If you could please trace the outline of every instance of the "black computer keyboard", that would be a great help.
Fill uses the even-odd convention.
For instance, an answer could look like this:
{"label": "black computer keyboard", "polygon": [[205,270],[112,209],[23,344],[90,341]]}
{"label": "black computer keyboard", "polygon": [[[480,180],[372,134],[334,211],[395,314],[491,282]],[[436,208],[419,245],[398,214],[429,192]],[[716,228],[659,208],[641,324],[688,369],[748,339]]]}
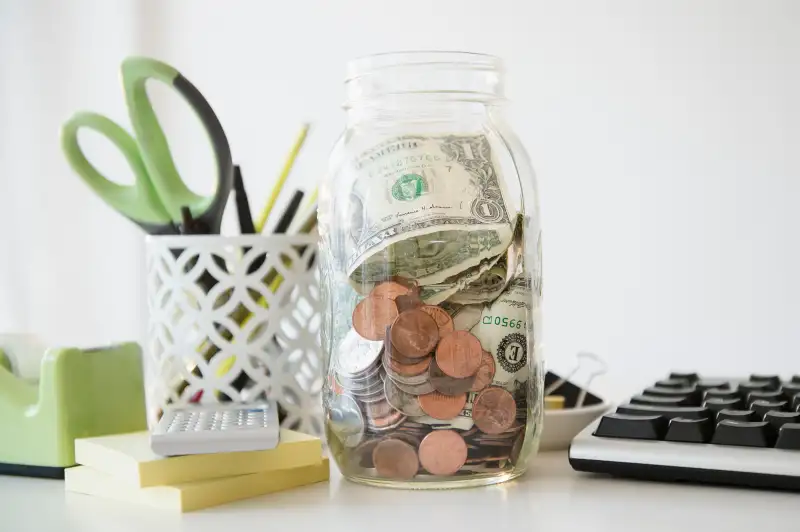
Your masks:
{"label": "black computer keyboard", "polygon": [[778,375],[751,375],[748,379],[736,380],[703,378],[694,373],[671,373],[669,378],[656,382],[588,426],[570,443],[569,462],[575,470],[641,479],[729,484],[750,487],[800,490],[800,374],[784,381]]}

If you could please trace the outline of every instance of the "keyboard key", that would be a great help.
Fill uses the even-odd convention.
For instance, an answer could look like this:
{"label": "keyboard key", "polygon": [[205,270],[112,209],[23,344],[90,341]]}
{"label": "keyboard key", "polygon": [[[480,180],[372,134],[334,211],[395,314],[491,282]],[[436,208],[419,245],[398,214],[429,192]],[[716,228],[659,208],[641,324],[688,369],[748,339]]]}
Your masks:
{"label": "keyboard key", "polygon": [[750,374],[750,382],[763,382],[765,381],[770,383],[773,389],[777,389],[781,384],[781,380],[779,376],[772,374],[768,375],[764,374]]}
{"label": "keyboard key", "polygon": [[785,401],[755,400],[751,405],[751,409],[755,412],[759,419],[763,419],[764,415],[771,411],[779,411],[786,410],[789,404]]}
{"label": "keyboard key", "polygon": [[687,387],[688,381],[681,379],[669,379],[665,380],[656,381],[655,385],[656,387],[665,388],[682,388]]}
{"label": "keyboard key", "polygon": [[789,399],[796,394],[800,392],[800,383],[786,382],[781,385],[781,390],[784,394],[787,399]]}
{"label": "keyboard key", "polygon": [[788,423],[781,426],[779,433],[778,439],[775,445],[776,448],[781,449],[800,450],[800,423]]}
{"label": "keyboard key", "polygon": [[670,419],[665,439],[666,441],[693,443],[708,443],[712,436],[714,429],[714,423],[708,418],[695,419],[679,418]]}
{"label": "keyboard key", "polygon": [[756,419],[756,413],[751,410],[739,410],[725,409],[718,412],[716,417],[716,421],[719,422],[727,419],[739,421],[755,421],[760,419]]}
{"label": "keyboard key", "polygon": [[720,411],[725,409],[736,410],[741,410],[744,405],[742,400],[737,398],[735,399],[725,399],[714,398],[704,401],[703,406],[713,412],[714,419]]}
{"label": "keyboard key", "polygon": [[701,392],[690,386],[689,387],[675,388],[664,388],[656,386],[653,386],[645,389],[642,393],[646,395],[654,396],[680,398],[686,399],[686,405],[700,405]]}
{"label": "keyboard key", "polygon": [[[799,399],[800,393],[798,393],[787,397],[785,393],[784,396],[784,400],[786,400],[788,405],[787,409],[794,410],[798,409],[797,408],[798,402],[800,402],[800,397]],[[792,405],[795,405],[795,408],[792,408]]]}
{"label": "keyboard key", "polygon": [[603,416],[594,434],[595,436],[602,437],[632,439],[659,440],[663,438],[667,428],[667,420],[663,417],[658,415],[642,416],[628,415],[617,413],[611,413]]}
{"label": "keyboard key", "polygon": [[719,380],[701,380],[695,383],[695,387],[698,391],[702,392],[713,389],[720,390],[730,390],[731,388],[729,381]]}
{"label": "keyboard key", "polygon": [[630,399],[631,404],[666,406],[682,406],[690,404],[689,398],[685,396],[679,397],[655,396],[644,394],[635,396]]}
{"label": "keyboard key", "polygon": [[764,391],[771,390],[773,387],[770,382],[762,381],[752,382],[754,381],[749,381],[738,384],[737,389],[742,397],[745,398],[749,395],[750,392],[757,391]]}
{"label": "keyboard key", "polygon": [[713,415],[708,409],[700,406],[687,406],[675,407],[627,404],[617,407],[616,413],[628,415],[649,416],[660,415],[667,419],[671,419],[681,417],[691,419],[709,418]]}
{"label": "keyboard key", "polygon": [[776,436],[773,428],[766,421],[745,421],[723,420],[718,423],[711,441],[712,444],[757,447],[772,447],[775,443]]}
{"label": "keyboard key", "polygon": [[698,394],[693,387],[669,388],[664,388],[656,386],[648,387],[642,392],[645,394],[654,396],[675,397],[692,397]]}
{"label": "keyboard key", "polygon": [[784,424],[791,423],[800,423],[800,413],[783,411],[769,411],[764,416],[764,421],[768,422],[777,432]]}
{"label": "keyboard key", "polygon": [[704,392],[703,397],[704,401],[708,399],[716,398],[723,399],[739,399],[739,393],[735,391],[731,390],[710,389]]}
{"label": "keyboard key", "polygon": [[800,375],[794,375],[792,378],[791,382],[793,383],[800,384]]}
{"label": "keyboard key", "polygon": [[784,398],[782,392],[775,390],[768,391],[758,391],[750,392],[747,397],[746,403],[749,408],[753,401],[761,399],[773,401],[783,400]]}
{"label": "keyboard key", "polygon": [[790,406],[790,409],[794,411],[800,411],[800,394],[796,394],[792,399]]}
{"label": "keyboard key", "polygon": [[690,383],[694,383],[698,381],[699,377],[697,373],[688,373],[672,372],[669,377],[670,380],[681,380],[686,381]]}

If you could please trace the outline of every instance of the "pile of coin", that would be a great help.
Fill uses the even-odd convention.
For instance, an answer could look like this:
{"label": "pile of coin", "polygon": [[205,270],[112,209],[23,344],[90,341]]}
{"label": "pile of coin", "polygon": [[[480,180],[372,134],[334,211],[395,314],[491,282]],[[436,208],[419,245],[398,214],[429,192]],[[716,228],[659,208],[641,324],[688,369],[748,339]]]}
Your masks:
{"label": "pile of coin", "polygon": [[439,306],[423,304],[414,282],[396,278],[378,284],[355,307],[352,318],[353,327],[339,346],[336,356],[334,390],[337,396],[332,407],[333,423],[345,437],[344,445],[352,449],[353,461],[363,468],[374,468],[379,476],[389,478],[411,478],[423,471],[430,475],[451,475],[470,468],[513,459],[515,445],[519,449],[524,431],[525,397],[517,399],[503,387],[492,385],[496,367],[494,358],[469,331],[456,329],[449,313]]}

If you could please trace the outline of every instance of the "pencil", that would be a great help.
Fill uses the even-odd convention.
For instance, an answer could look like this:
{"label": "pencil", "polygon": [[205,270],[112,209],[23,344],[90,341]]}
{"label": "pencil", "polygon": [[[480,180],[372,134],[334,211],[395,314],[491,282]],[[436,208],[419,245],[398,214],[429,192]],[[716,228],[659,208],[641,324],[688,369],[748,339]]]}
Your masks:
{"label": "pencil", "polygon": [[299,153],[307,137],[307,134],[310,128],[310,124],[304,124],[296,139],[294,144],[274,186],[266,204],[255,226],[256,233],[262,233],[272,210]]}

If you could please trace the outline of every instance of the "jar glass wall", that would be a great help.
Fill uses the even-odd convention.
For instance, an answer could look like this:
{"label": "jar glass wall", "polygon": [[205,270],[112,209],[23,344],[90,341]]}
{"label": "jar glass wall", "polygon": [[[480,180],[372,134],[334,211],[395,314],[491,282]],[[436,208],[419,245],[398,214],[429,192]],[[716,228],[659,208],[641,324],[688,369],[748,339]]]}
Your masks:
{"label": "jar glass wall", "polygon": [[334,148],[319,198],[320,270],[325,315],[322,328],[323,350],[328,354],[323,398],[328,446],[343,476],[354,481],[392,487],[452,487],[497,483],[520,475],[537,449],[542,420],[541,297],[541,237],[535,180],[528,155],[503,120],[503,70],[499,58],[461,52],[414,52],[377,55],[353,61],[348,65],[345,131]]}

